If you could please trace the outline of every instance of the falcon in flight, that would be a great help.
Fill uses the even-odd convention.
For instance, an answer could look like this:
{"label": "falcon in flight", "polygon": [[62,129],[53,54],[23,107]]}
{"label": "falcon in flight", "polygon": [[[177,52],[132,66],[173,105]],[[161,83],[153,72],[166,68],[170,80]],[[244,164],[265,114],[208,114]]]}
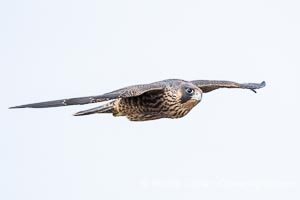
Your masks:
{"label": "falcon in flight", "polygon": [[41,108],[56,107],[74,105],[78,105],[108,101],[107,103],[98,107],[78,112],[73,115],[78,116],[88,115],[98,113],[110,113],[114,116],[125,116],[132,121],[140,121],[153,120],[163,118],[180,118],[185,116],[194,107],[201,101],[203,93],[207,93],[220,88],[236,88],[247,89],[254,91],[263,87],[266,85],[264,81],[260,83],[245,83],[241,84],[229,81],[205,80],[200,80],[188,81],[177,79],[169,79],[148,84],[135,85],[127,87],[97,96],[93,96],[73,98],[35,103],[17,106],[10,108]]}

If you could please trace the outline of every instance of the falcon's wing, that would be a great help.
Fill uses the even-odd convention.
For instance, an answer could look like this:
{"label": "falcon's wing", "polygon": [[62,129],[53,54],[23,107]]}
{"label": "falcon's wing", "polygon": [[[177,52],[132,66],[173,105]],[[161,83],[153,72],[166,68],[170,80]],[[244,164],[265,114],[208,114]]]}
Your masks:
{"label": "falcon's wing", "polygon": [[131,97],[138,96],[149,91],[159,90],[163,90],[165,86],[161,83],[157,82],[155,83],[150,84],[136,85],[127,87],[101,95],[95,96],[80,97],[76,98],[72,98],[57,100],[29,104],[12,107],[9,108],[39,108],[56,107],[74,105],[79,105],[107,101],[113,99]]}
{"label": "falcon's wing", "polygon": [[256,93],[256,91],[254,90],[262,88],[266,85],[265,81],[264,81],[260,83],[242,83],[242,84],[234,82],[228,81],[209,80],[193,80],[195,81],[190,81],[197,86],[205,93],[212,91],[216,89],[223,88],[234,88],[249,89]]}

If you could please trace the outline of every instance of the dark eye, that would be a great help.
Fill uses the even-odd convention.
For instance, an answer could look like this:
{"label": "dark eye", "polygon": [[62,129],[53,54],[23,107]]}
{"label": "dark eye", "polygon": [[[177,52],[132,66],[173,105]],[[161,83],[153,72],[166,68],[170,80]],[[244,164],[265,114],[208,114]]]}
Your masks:
{"label": "dark eye", "polygon": [[189,94],[193,94],[194,93],[194,89],[188,88],[187,87],[186,92]]}

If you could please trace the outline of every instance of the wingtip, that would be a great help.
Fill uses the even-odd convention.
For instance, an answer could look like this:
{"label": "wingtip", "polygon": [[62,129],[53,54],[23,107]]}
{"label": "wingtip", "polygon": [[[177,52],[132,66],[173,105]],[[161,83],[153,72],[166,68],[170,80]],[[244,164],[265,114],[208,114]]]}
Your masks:
{"label": "wingtip", "polygon": [[264,81],[263,80],[260,84],[261,88],[266,86],[266,82]]}
{"label": "wingtip", "polygon": [[71,115],[75,116],[82,116],[83,115],[82,112],[77,112]]}
{"label": "wingtip", "polygon": [[246,88],[249,89],[253,92],[256,93],[258,92],[255,90],[260,89],[266,86],[266,82],[264,81],[260,82],[262,83],[252,83],[254,84],[250,83],[251,87]]}
{"label": "wingtip", "polygon": [[12,107],[7,108],[9,109],[13,109],[22,108],[26,108],[23,106],[14,106]]}

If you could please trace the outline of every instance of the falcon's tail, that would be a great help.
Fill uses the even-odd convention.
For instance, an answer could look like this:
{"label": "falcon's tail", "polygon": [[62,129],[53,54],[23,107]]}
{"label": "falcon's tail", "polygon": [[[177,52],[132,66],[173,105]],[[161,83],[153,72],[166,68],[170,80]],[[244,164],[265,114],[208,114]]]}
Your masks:
{"label": "falcon's tail", "polygon": [[108,103],[110,104],[107,104],[94,108],[78,112],[73,114],[75,116],[80,116],[93,114],[98,113],[113,113],[114,108],[112,103]]}

